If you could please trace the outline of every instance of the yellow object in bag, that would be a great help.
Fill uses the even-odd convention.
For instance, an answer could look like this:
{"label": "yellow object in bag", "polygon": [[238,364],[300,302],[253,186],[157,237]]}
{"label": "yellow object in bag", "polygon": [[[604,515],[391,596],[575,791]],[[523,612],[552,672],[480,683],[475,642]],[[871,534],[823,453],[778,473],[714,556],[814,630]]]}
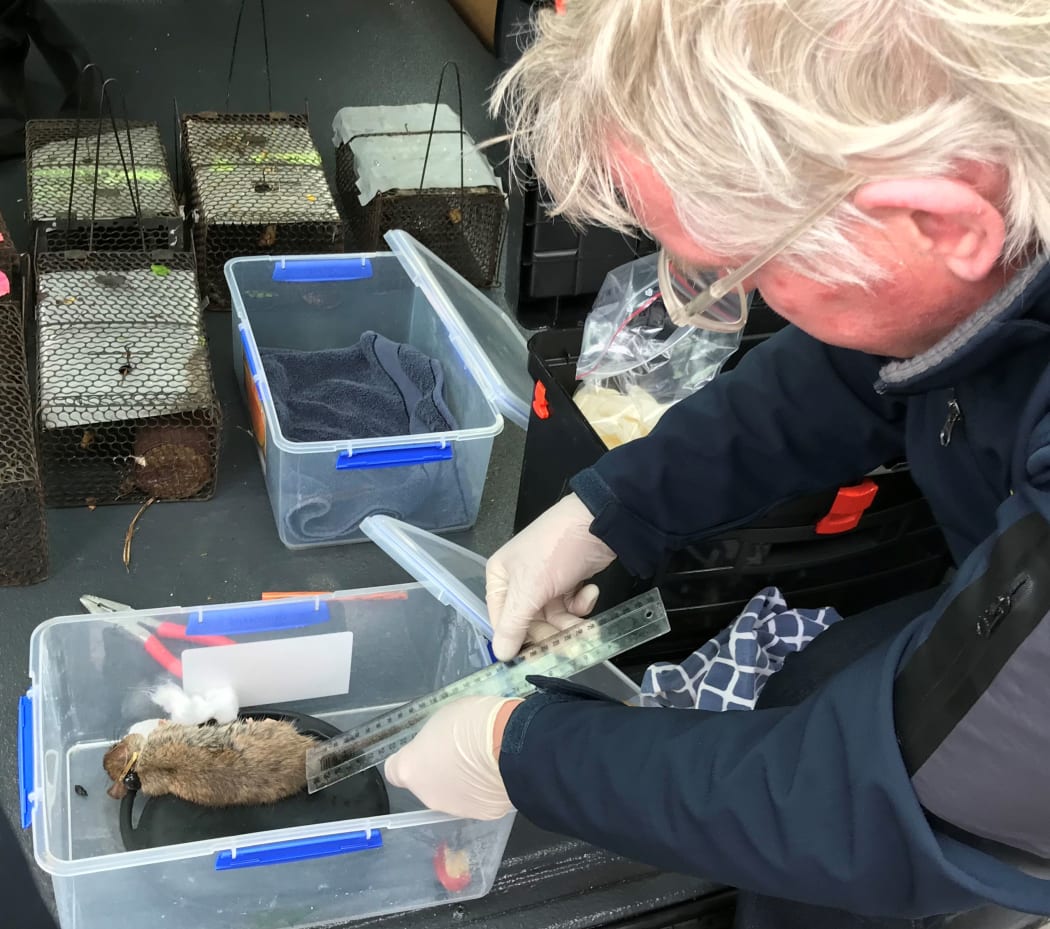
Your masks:
{"label": "yellow object in bag", "polygon": [[632,386],[628,387],[625,392],[585,382],[574,395],[574,401],[586,419],[608,448],[612,449],[625,443],[648,435],[662,416],[673,404],[657,402],[646,390]]}

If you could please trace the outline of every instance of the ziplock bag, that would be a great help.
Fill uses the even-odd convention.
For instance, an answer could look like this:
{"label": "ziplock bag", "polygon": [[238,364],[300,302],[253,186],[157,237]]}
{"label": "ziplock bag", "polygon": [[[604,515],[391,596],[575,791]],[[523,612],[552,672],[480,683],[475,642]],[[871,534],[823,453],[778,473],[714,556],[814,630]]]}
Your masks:
{"label": "ziplock bag", "polygon": [[718,374],[726,361],[740,345],[741,333],[717,333],[689,326],[677,326],[669,317],[663,302],[657,278],[657,254],[649,255],[614,269],[607,275],[585,324],[581,352],[577,367],[577,380],[583,382],[574,397],[578,407],[610,448],[647,434],[670,406],[700,389]]}

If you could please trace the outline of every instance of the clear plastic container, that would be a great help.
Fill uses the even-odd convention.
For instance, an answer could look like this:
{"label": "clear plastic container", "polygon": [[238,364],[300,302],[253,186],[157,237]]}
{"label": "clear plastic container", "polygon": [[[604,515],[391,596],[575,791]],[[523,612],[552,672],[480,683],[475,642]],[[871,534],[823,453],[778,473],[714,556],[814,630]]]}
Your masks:
{"label": "clear plastic container", "polygon": [[[531,396],[525,340],[509,318],[479,291],[405,232],[395,231],[386,235],[393,252],[351,255],[235,258],[225,266],[232,299],[234,369],[250,414],[281,542],[291,549],[363,541],[360,523],[371,514],[389,515],[431,532],[448,532],[468,528],[476,522],[494,438],[503,428],[504,416],[525,429]],[[458,429],[434,433],[316,442],[292,441],[280,424],[259,349],[322,350],[353,347],[368,330],[414,348],[440,363],[445,381],[443,395]]]}
{"label": "clear plastic container", "polygon": [[[401,559],[413,557],[422,583],[341,592],[323,597],[52,619],[38,627],[31,641],[31,688],[21,702],[20,753],[24,824],[31,823],[36,860],[53,879],[61,929],[105,929],[126,924],[177,929],[301,929],[475,898],[487,894],[495,878],[514,816],[489,823],[458,819],[424,809],[410,793],[389,786],[390,815],[126,851],[118,829],[118,803],[105,794],[109,783],[101,764],[103,753],[135,723],[159,715],[147,696],[151,687],[171,679],[126,630],[142,620],[174,622],[200,632],[222,632],[239,643],[265,643],[280,654],[310,646],[309,637],[353,633],[348,688],[279,703],[279,707],[327,720],[342,730],[490,664],[483,604],[462,609],[432,595],[442,576],[456,578],[469,591],[472,575],[484,561],[473,554],[388,521],[382,544]],[[638,688],[607,662],[575,678],[627,702],[636,696]],[[435,861],[445,849],[467,854],[469,883],[452,889],[438,878]],[[192,663],[182,651],[187,687]],[[411,538],[414,554],[400,547]],[[426,557],[427,550],[440,557],[440,564]],[[317,683],[306,674],[303,686]]]}

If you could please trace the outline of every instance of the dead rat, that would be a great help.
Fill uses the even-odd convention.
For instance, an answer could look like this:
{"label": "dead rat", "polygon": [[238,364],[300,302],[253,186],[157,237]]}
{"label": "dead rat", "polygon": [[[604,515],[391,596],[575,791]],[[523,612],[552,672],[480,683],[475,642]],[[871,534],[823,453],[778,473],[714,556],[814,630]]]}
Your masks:
{"label": "dead rat", "polygon": [[314,739],[298,732],[291,722],[272,719],[239,719],[229,723],[198,726],[161,721],[146,735],[134,731],[106,752],[102,765],[113,783],[107,794],[121,800],[133,784],[147,796],[173,795],[188,802],[207,807],[230,807],[273,803],[299,792],[306,785],[305,756]]}

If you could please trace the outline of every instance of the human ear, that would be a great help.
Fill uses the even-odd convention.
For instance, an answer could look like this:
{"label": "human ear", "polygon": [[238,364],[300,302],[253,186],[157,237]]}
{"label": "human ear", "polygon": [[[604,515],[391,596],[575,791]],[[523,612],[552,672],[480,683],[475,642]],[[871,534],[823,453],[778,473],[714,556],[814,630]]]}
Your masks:
{"label": "human ear", "polygon": [[854,196],[854,203],[861,211],[883,216],[896,216],[904,220],[913,234],[915,247],[938,258],[949,271],[961,280],[973,282],[982,280],[994,270],[1002,257],[1005,238],[1005,221],[1000,210],[973,185],[961,180],[941,177],[882,180],[863,185]]}

